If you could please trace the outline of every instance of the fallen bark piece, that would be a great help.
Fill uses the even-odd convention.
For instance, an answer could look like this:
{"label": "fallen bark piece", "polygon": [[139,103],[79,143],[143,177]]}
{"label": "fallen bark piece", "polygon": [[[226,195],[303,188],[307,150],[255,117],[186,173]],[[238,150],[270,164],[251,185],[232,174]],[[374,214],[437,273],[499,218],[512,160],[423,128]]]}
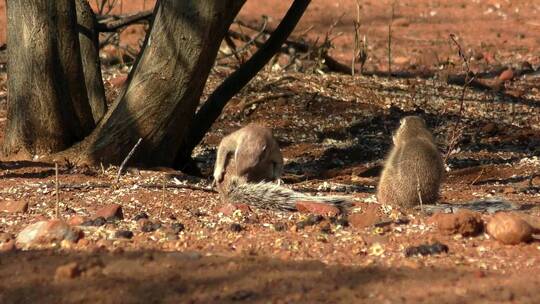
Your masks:
{"label": "fallen bark piece", "polygon": [[405,256],[408,257],[416,256],[420,255],[423,256],[439,254],[443,253],[447,253],[449,250],[448,246],[439,242],[436,242],[432,244],[424,244],[417,246],[412,246],[405,249]]}

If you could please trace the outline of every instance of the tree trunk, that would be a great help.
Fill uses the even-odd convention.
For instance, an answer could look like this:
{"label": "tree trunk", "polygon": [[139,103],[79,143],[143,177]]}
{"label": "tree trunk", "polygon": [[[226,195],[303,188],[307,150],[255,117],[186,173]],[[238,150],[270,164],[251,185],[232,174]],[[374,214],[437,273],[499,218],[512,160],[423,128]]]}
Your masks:
{"label": "tree trunk", "polygon": [[82,132],[76,135],[81,138],[89,134],[94,129],[95,125],[87,94],[85,79],[83,72],[78,33],[75,29],[77,28],[77,21],[75,1],[71,0],[56,0],[57,15],[57,24],[56,31],[58,38],[58,54],[60,73],[57,77],[63,80],[64,84],[59,88],[66,90],[65,94],[69,101],[66,106],[71,105],[78,120],[79,130]]}
{"label": "tree trunk", "polygon": [[[46,154],[62,150],[70,146],[74,142],[81,139],[91,124],[85,123],[85,128],[81,128],[81,119],[84,115],[77,117],[69,95],[64,88],[74,69],[67,64],[74,58],[68,58],[60,63],[59,54],[68,54],[68,36],[61,37],[64,53],[57,48],[59,43],[57,21],[61,22],[63,31],[69,26],[69,15],[74,16],[74,11],[61,9],[67,16],[57,17],[57,7],[62,8],[69,0],[50,1],[46,0],[7,0],[8,30],[8,92],[7,121],[3,146],[3,152],[7,155],[17,154],[26,158],[36,154]],[[75,48],[70,52],[80,52],[77,46],[70,45]]]}
{"label": "tree trunk", "polygon": [[248,61],[243,64],[218,87],[212,93],[198,111],[194,117],[192,125],[189,129],[189,133],[176,158],[174,166],[181,169],[190,161],[193,149],[200,143],[213,124],[219,117],[228,101],[244,87],[268,62],[279,50],[295,28],[309,4],[312,0],[295,0],[278,26],[270,37]]}
{"label": "tree trunk", "polygon": [[214,63],[221,41],[245,0],[162,0],[157,3],[151,29],[141,55],[129,75],[127,87],[95,129],[84,141],[66,152],[71,158],[80,163],[120,163],[140,137],[144,140],[132,158],[134,162],[146,165],[171,165],[187,132],[187,128],[194,114],[211,68]]}
{"label": "tree trunk", "polygon": [[107,109],[105,94],[99,58],[99,47],[98,34],[95,30],[97,21],[93,12],[87,0],[76,0],[77,22],[81,55],[87,93],[88,99],[92,111],[93,121],[97,124],[104,115]]}

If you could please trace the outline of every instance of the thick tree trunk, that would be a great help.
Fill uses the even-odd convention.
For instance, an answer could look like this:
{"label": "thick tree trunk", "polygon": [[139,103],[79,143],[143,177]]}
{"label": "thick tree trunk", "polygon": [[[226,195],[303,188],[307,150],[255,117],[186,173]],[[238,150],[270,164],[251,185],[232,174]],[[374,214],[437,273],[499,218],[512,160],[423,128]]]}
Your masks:
{"label": "thick tree trunk", "polygon": [[213,124],[219,117],[228,101],[244,87],[268,62],[279,50],[295,28],[309,4],[312,0],[295,0],[278,26],[271,36],[249,60],[243,64],[218,87],[212,93],[196,114],[189,132],[176,158],[174,166],[181,169],[188,164],[191,158],[192,151],[202,140]]}
{"label": "thick tree trunk", "polygon": [[94,121],[97,124],[104,115],[107,109],[105,94],[99,58],[99,46],[98,35],[100,34],[95,31],[97,22],[94,14],[87,0],[76,0],[76,5],[79,40],[82,60],[82,64],[89,103],[91,108]]}
{"label": "thick tree trunk", "polygon": [[60,73],[57,77],[63,79],[64,85],[59,88],[66,90],[66,94],[76,116],[82,133],[77,134],[80,138],[89,134],[94,129],[95,124],[88,98],[83,71],[79,42],[79,36],[77,32],[77,21],[75,1],[71,0],[55,0],[57,11],[57,20],[58,54]]}
{"label": "thick tree trunk", "polygon": [[103,163],[120,163],[140,137],[144,140],[132,158],[134,162],[146,165],[171,165],[187,132],[187,128],[194,114],[211,68],[214,63],[221,41],[245,0],[164,0],[158,2],[152,26],[142,54],[130,74],[126,90],[113,105],[91,135],[82,142],[66,153],[78,162]]}
{"label": "thick tree trunk", "polygon": [[[73,56],[60,61],[58,56],[79,53],[78,45],[68,43],[69,36],[58,37],[58,22],[63,25],[59,28],[63,31],[75,24],[69,24],[74,16],[74,11],[69,11],[68,0],[51,1],[47,0],[7,0],[8,32],[8,99],[7,122],[3,147],[4,155],[21,154],[22,158],[37,154],[46,154],[64,149],[83,136],[93,124],[84,120],[84,105],[80,103],[74,107],[69,94],[65,89],[66,84],[71,84],[75,71],[71,64]],[[63,16],[58,16],[58,8],[62,9]],[[57,47],[62,44],[62,51]],[[80,125],[83,120],[84,128]],[[75,108],[79,110],[76,115]]]}

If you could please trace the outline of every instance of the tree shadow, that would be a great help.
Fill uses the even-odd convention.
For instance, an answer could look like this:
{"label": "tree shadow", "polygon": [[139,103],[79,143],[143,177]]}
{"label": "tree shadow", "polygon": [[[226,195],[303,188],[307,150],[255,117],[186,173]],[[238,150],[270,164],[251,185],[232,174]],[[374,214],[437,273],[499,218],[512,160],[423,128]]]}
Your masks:
{"label": "tree shadow", "polygon": [[[288,261],[264,257],[243,256],[237,257],[204,256],[197,253],[139,251],[120,253],[61,253],[37,251],[7,253],[2,256],[4,266],[0,271],[2,292],[0,298],[7,303],[34,302],[46,303],[97,302],[147,303],[168,302],[213,302],[226,303],[242,301],[251,302],[274,300],[318,302],[339,302],[343,297],[360,299],[369,297],[376,290],[383,292],[382,286],[392,286],[398,292],[403,284],[423,285],[434,281],[440,283],[448,278],[469,275],[467,271],[458,271],[454,274],[443,268],[410,269],[377,267],[330,266],[318,261]],[[57,267],[76,261],[80,274],[54,279]],[[18,274],[17,280],[7,280],[15,270]]]}

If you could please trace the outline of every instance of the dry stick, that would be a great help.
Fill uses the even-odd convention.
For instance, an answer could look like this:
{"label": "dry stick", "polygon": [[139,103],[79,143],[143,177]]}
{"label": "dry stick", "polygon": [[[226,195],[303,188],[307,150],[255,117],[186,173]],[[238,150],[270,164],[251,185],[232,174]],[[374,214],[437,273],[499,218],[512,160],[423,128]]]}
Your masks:
{"label": "dry stick", "polygon": [[140,12],[132,15],[122,16],[113,16],[113,21],[108,21],[111,19],[104,19],[100,20],[96,26],[96,30],[100,32],[114,32],[119,29],[130,25],[138,23],[142,21],[147,21],[153,15],[153,11],[149,10],[149,11]]}
{"label": "dry stick", "polygon": [[392,25],[394,17],[394,14],[395,2],[392,3],[391,12],[391,17],[390,21],[388,25],[388,75],[390,78],[392,73],[391,64],[391,53],[392,33]]}
{"label": "dry stick", "polygon": [[139,138],[139,139],[123,161],[120,166],[117,174],[116,183],[118,183],[120,179],[120,177],[125,166],[134,153],[137,148],[141,143],[142,142],[142,138]]}
{"label": "dry stick", "polygon": [[158,218],[161,218],[165,203],[165,176],[162,176],[162,192],[161,201],[161,205]]}
{"label": "dry stick", "polygon": [[265,30],[267,26],[268,17],[264,17],[263,19],[264,21],[262,26],[257,35],[249,41],[245,43],[242,47],[236,50],[232,50],[231,54],[229,54],[219,59],[224,59],[233,56],[235,56],[246,50],[253,44],[262,36],[265,34]]}
{"label": "dry stick", "polygon": [[[470,76],[470,71],[469,62],[462,50],[461,45],[457,41],[454,34],[450,34],[450,38],[457,47],[458,49],[458,53],[465,65],[465,80],[464,84],[462,88],[460,99],[460,107],[459,111],[458,116],[460,118],[463,112],[464,108],[464,100],[466,91],[468,86],[473,82],[475,78]],[[452,151],[453,151],[459,140],[458,130],[461,124],[461,120],[462,119],[458,119],[455,124],[451,134],[452,138],[449,144],[448,150],[444,158],[444,163],[446,164],[449,158]]]}
{"label": "dry stick", "polygon": [[360,53],[359,31],[360,25],[360,4],[359,0],[357,0],[356,3],[357,12],[357,16],[356,21],[353,22],[354,28],[354,47],[351,65],[351,76],[354,76],[355,72],[355,67],[356,59]]}
{"label": "dry stick", "polygon": [[485,170],[485,168],[482,168],[481,172],[479,174],[470,184],[470,186],[474,185],[481,177],[483,174]]}
{"label": "dry stick", "polygon": [[262,103],[270,100],[282,98],[286,98],[294,96],[294,94],[290,92],[285,92],[287,93],[280,93],[272,95],[267,95],[257,99],[247,102],[242,106],[242,110],[245,110],[251,106],[258,103]]}
{"label": "dry stick", "polygon": [[56,202],[56,218],[59,219],[61,218],[60,211],[59,189],[58,167],[58,163],[55,163],[55,178]]}
{"label": "dry stick", "polygon": [[423,201],[421,195],[420,184],[418,174],[416,174],[417,182],[417,192],[419,200],[421,212],[423,213],[424,209],[423,211]]}

